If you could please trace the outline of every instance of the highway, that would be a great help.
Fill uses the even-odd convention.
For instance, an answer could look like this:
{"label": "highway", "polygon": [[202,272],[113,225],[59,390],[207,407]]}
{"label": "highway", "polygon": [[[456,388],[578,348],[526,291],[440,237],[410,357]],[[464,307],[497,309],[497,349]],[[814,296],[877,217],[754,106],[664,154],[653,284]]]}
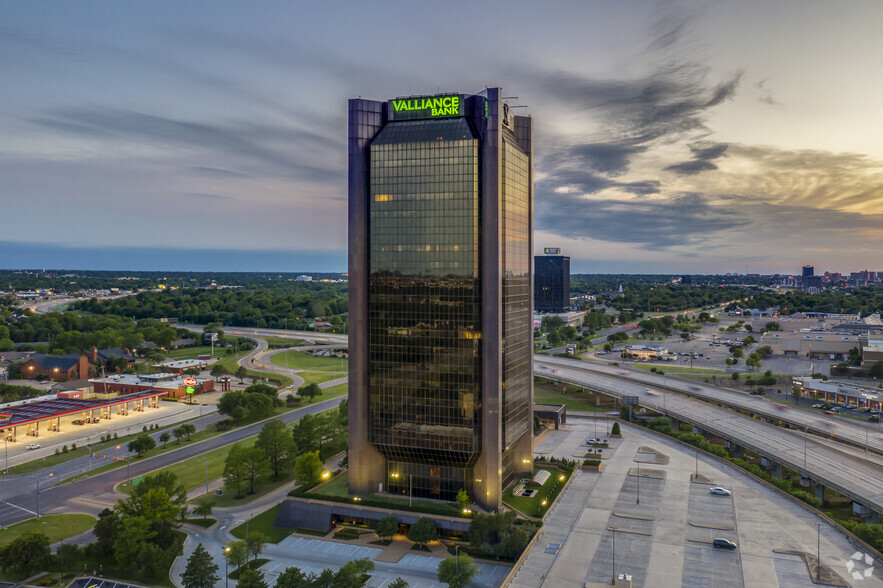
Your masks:
{"label": "highway", "polygon": [[[565,366],[644,385],[644,390],[651,389],[661,393],[667,390],[713,402],[718,402],[776,421],[781,421],[800,429],[807,428],[810,434],[841,441],[862,449],[866,447],[871,451],[883,455],[883,439],[880,423],[874,424],[838,416],[825,414],[820,410],[796,407],[775,403],[761,396],[753,396],[741,391],[706,384],[701,381],[692,382],[667,375],[663,376],[637,369],[607,365],[589,361],[572,360],[549,356],[535,356],[536,376],[557,377],[551,371]],[[670,400],[673,394],[665,394],[666,399]]]}
{"label": "highway", "polygon": [[679,394],[660,394],[643,382],[625,378],[625,374],[607,373],[600,368],[607,368],[576,360],[544,357],[536,360],[539,375],[546,370],[543,365],[554,365],[558,373],[553,376],[561,381],[575,384],[617,396],[630,395],[639,397],[640,404],[660,411],[668,414],[765,456],[795,471],[802,471],[805,463],[807,476],[830,488],[847,495],[878,512],[883,512],[883,487],[880,483],[883,470],[876,460],[860,457],[855,449],[833,447],[831,443],[823,443],[757,419],[749,418],[737,412]]}

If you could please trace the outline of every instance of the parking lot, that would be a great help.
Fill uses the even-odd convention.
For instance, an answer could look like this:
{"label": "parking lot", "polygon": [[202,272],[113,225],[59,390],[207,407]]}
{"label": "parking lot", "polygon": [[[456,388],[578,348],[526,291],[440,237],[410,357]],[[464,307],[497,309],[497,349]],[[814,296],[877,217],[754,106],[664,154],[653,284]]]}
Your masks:
{"label": "parking lot", "polygon": [[[822,565],[851,583],[847,564],[860,547],[814,513],[731,466],[706,457],[667,438],[655,436],[642,429],[625,424],[622,439],[611,439],[612,450],[605,450],[604,472],[578,471],[545,521],[542,533],[509,585],[523,588],[542,586],[558,588],[609,585],[613,576],[630,575],[634,586],[645,586],[795,588],[813,585],[805,556],[814,559],[819,542]],[[585,439],[607,431],[603,421],[570,418],[562,430],[547,433],[537,450],[546,455],[573,458],[585,452]],[[879,570],[854,586],[883,588]],[[713,548],[712,539],[730,539],[738,545],[735,550]],[[716,485],[732,491],[732,496],[712,495],[709,490]],[[877,561],[876,570],[883,568]]]}
{"label": "parking lot", "polygon": [[[677,334],[661,340],[646,340],[647,344],[666,346],[670,352],[679,355],[674,361],[656,360],[638,361],[634,363],[650,366],[655,366],[664,371],[668,368],[679,372],[686,370],[709,374],[717,372],[728,377],[733,371],[749,372],[742,357],[737,364],[730,366],[726,364],[726,359],[732,356],[728,347],[738,344],[745,336],[752,335],[759,340],[760,334],[741,331],[733,333],[718,330],[731,324],[733,320],[725,320],[718,324],[707,325],[695,333],[693,339],[688,341],[683,339]],[[774,373],[801,376],[807,376],[818,372],[829,374],[830,365],[838,363],[827,359],[810,359],[806,357],[771,355],[762,361],[760,372],[770,370]],[[619,360],[619,355],[616,350],[621,350],[624,344],[617,344],[613,351],[605,354],[602,349],[591,353],[601,359],[610,361]],[[759,342],[745,348],[746,357],[753,350],[759,347]]]}

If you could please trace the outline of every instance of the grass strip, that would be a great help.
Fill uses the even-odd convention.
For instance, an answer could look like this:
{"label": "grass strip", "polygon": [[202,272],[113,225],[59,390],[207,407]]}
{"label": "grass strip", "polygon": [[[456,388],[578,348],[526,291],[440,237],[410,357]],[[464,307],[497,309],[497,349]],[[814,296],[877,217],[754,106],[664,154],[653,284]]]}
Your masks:
{"label": "grass strip", "polygon": [[29,532],[41,532],[48,536],[51,543],[85,532],[94,526],[96,519],[90,515],[82,514],[61,514],[44,516],[20,522],[5,528],[0,535],[0,547],[10,544],[16,539]]}
{"label": "grass strip", "polygon": [[[265,534],[268,538],[268,542],[274,544],[278,543],[288,537],[295,530],[291,528],[277,527],[273,525],[281,505],[277,505],[253,517],[247,524],[243,523],[231,529],[230,533],[238,539],[246,539],[246,529],[249,533],[260,532]],[[322,532],[323,537],[326,533]],[[299,529],[298,532],[304,532]]]}

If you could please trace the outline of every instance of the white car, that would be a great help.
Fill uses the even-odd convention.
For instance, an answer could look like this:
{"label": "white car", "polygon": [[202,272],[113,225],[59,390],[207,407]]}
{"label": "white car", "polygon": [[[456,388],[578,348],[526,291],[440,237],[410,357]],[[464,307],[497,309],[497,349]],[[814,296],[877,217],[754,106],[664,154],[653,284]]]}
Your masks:
{"label": "white car", "polygon": [[591,438],[587,438],[584,442],[588,445],[593,445],[601,442],[600,439]]}
{"label": "white car", "polygon": [[714,495],[729,496],[733,495],[731,491],[721,487],[712,487],[710,490],[710,494]]}
{"label": "white car", "polygon": [[29,443],[26,448],[27,450],[31,450],[38,449],[41,447],[38,443]]}

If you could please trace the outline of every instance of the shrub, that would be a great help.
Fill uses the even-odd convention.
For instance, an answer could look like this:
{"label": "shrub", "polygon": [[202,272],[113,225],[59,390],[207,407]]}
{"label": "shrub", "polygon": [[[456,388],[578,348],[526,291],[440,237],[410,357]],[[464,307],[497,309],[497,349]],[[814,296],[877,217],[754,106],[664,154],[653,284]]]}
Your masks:
{"label": "shrub", "polygon": [[599,466],[601,462],[601,460],[595,459],[587,459],[583,461],[583,465],[588,466]]}
{"label": "shrub", "polygon": [[619,435],[621,434],[619,422],[615,422],[614,423],[611,430],[611,435]]}
{"label": "shrub", "polygon": [[118,434],[116,433],[113,434],[113,438],[114,440],[118,439]]}
{"label": "shrub", "polygon": [[67,453],[68,451],[68,446],[66,445],[65,444],[62,448],[62,453]]}
{"label": "shrub", "polygon": [[77,447],[76,443],[72,443],[71,448],[72,451],[77,449]]}

